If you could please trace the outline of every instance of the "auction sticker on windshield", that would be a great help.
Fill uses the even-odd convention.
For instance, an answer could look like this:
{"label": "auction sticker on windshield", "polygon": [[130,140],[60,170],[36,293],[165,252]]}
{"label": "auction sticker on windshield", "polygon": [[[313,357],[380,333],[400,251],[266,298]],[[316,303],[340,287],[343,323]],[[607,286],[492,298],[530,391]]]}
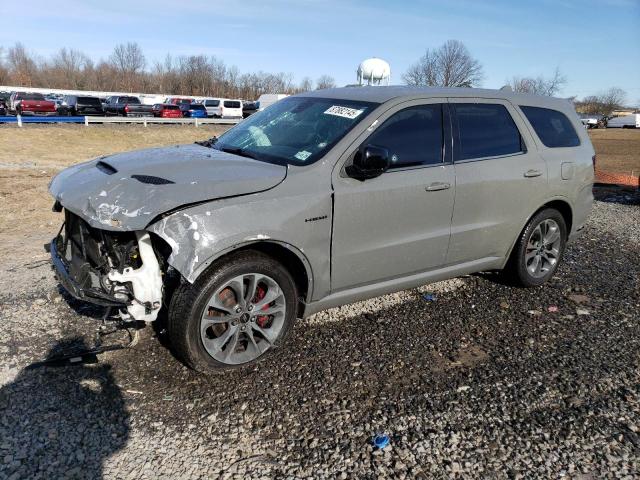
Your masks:
{"label": "auction sticker on windshield", "polygon": [[363,113],[363,110],[355,109],[342,106],[337,106],[333,105],[323,113],[326,114],[333,115],[351,119],[356,119],[359,115]]}

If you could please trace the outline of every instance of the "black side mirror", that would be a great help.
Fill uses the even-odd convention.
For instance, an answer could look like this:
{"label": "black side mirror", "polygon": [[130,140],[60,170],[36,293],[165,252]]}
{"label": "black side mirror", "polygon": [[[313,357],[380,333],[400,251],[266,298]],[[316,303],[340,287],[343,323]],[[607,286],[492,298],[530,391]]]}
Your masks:
{"label": "black side mirror", "polygon": [[367,145],[359,150],[354,156],[353,163],[345,168],[346,173],[351,177],[362,181],[380,176],[383,173],[389,168],[389,154],[387,149],[371,145]]}

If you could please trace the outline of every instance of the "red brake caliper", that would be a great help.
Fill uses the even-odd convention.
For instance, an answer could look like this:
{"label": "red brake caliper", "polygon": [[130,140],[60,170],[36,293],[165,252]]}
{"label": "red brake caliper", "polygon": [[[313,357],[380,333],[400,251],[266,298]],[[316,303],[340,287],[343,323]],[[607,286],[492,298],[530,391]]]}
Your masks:
{"label": "red brake caliper", "polygon": [[[263,299],[266,295],[266,290],[260,285],[259,285],[256,292],[256,295],[253,300],[254,303],[258,302]],[[264,328],[267,324],[269,320],[269,315],[258,315],[256,318],[256,322],[260,328]],[[270,304],[265,304],[260,310],[268,310]]]}

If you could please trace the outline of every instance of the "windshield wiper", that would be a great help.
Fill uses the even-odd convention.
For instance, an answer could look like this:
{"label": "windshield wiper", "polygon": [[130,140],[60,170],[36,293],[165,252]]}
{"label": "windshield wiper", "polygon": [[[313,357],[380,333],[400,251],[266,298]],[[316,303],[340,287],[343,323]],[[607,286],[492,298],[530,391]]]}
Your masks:
{"label": "windshield wiper", "polygon": [[221,151],[253,159],[257,159],[257,157],[253,154],[241,148],[233,148],[225,147],[220,149]]}
{"label": "windshield wiper", "polygon": [[218,138],[215,136],[212,137],[212,138],[202,141],[197,141],[193,143],[203,146],[212,148],[211,147],[217,142]]}

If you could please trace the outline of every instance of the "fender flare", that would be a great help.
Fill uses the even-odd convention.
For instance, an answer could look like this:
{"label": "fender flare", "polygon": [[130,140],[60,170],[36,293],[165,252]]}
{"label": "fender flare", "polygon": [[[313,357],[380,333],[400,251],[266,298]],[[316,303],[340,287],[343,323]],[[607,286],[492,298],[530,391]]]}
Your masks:
{"label": "fender flare", "polygon": [[308,282],[307,289],[306,300],[311,299],[313,292],[314,280],[312,267],[305,254],[298,248],[286,242],[273,239],[255,239],[241,242],[216,252],[198,265],[189,277],[184,276],[190,283],[194,283],[207,268],[214,262],[220,258],[237,250],[246,248],[252,245],[265,244],[275,244],[288,250],[294,254],[300,260],[304,267]]}

